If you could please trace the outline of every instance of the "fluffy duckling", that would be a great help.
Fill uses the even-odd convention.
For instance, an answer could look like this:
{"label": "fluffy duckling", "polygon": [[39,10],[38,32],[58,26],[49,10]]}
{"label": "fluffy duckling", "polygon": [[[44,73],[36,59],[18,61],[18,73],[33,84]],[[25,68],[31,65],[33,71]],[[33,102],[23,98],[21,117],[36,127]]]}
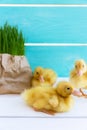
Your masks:
{"label": "fluffy duckling", "polygon": [[73,99],[71,95],[73,91],[73,87],[72,86],[69,82],[61,81],[57,86],[56,88],[48,87],[47,86],[45,87],[37,86],[39,87],[34,87],[28,90],[25,90],[22,94],[22,95],[24,99],[27,104],[27,105],[31,106],[34,110],[47,113],[48,114],[55,114],[57,112],[64,112],[68,111],[72,108],[73,104]]}
{"label": "fluffy duckling", "polygon": [[75,88],[87,88],[87,66],[84,60],[80,59],[82,60],[78,60],[75,62],[75,66],[73,70],[71,71],[70,76],[70,81]]}
{"label": "fluffy duckling", "polygon": [[39,86],[39,85],[44,83],[44,79],[43,75],[44,69],[41,67],[37,67],[34,71],[33,76],[31,82],[31,84],[33,87],[38,86]]}
{"label": "fluffy duckling", "polygon": [[57,79],[57,75],[53,70],[49,69],[45,69],[41,67],[37,67],[34,71],[31,83],[33,87],[39,86],[37,85],[44,86],[44,85],[47,86],[47,85],[51,86],[55,83]]}

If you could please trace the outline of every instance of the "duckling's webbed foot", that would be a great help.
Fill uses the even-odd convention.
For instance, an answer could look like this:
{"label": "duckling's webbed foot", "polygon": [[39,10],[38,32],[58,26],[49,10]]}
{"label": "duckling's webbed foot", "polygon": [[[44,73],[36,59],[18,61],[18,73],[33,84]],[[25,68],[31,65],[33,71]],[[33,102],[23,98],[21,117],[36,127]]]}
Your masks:
{"label": "duckling's webbed foot", "polygon": [[82,93],[82,97],[83,95],[86,99],[87,98],[87,94],[84,93],[80,87],[80,92]]}
{"label": "duckling's webbed foot", "polygon": [[51,110],[42,109],[38,109],[33,107],[34,110],[38,112],[42,112],[50,115],[55,115],[56,112]]}

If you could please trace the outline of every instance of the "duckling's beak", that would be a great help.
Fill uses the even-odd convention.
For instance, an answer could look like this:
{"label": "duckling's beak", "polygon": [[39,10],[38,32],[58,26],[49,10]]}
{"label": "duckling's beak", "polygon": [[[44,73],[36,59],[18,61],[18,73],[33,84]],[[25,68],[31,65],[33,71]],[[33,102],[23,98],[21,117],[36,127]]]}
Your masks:
{"label": "duckling's beak", "polygon": [[82,96],[82,93],[79,91],[75,89],[74,89],[72,93],[72,95],[80,97]]}
{"label": "duckling's beak", "polygon": [[82,74],[84,73],[80,70],[81,71],[77,71],[77,75],[80,76],[84,75]]}
{"label": "duckling's beak", "polygon": [[40,82],[44,82],[44,77],[41,75],[39,78]]}

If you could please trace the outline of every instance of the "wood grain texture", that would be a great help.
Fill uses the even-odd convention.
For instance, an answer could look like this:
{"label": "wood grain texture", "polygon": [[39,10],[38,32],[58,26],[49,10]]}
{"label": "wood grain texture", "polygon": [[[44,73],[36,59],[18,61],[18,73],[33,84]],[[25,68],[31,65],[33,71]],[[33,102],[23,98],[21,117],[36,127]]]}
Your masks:
{"label": "wood grain texture", "polygon": [[0,0],[0,3],[5,3],[6,4],[10,3],[17,4],[86,4],[87,2],[86,0],[13,0],[15,1],[11,0]]}
{"label": "wood grain texture", "polygon": [[87,63],[87,46],[76,46],[78,47],[74,46],[73,47],[71,46],[54,46],[56,47],[52,46],[53,47],[49,46],[50,47],[45,46],[41,47],[43,46],[34,46],[28,47],[29,46],[25,47],[25,54],[27,58],[30,63],[32,70],[36,69],[35,68],[35,67],[40,66],[48,68],[51,68],[55,70],[60,77],[68,77],[71,69],[75,66],[73,66],[75,61],[75,60],[80,59],[84,59]]}
{"label": "wood grain texture", "polygon": [[42,7],[37,8],[33,7],[12,7],[0,7],[0,25],[2,25],[7,21],[12,25],[17,25],[19,29],[21,29],[23,32],[26,42],[37,43],[55,43],[53,42],[60,43],[87,43],[87,16],[86,18],[87,11],[87,7],[83,8],[79,7],[80,8],[70,8],[65,7],[59,8],[61,7],[51,8],[47,7],[41,8]]}

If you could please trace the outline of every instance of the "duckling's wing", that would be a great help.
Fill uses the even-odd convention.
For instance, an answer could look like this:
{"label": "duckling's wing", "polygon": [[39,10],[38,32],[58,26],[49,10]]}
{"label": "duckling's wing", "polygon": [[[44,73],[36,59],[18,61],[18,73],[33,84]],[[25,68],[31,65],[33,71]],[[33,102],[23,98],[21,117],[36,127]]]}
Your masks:
{"label": "duckling's wing", "polygon": [[49,103],[53,108],[57,107],[59,102],[57,96],[53,95],[55,96],[52,96],[52,98],[50,98],[48,102],[49,102]]}
{"label": "duckling's wing", "polygon": [[45,69],[44,73],[44,77],[46,81],[47,81],[51,84],[54,84],[56,82],[57,76],[57,75],[53,70],[49,69]]}

